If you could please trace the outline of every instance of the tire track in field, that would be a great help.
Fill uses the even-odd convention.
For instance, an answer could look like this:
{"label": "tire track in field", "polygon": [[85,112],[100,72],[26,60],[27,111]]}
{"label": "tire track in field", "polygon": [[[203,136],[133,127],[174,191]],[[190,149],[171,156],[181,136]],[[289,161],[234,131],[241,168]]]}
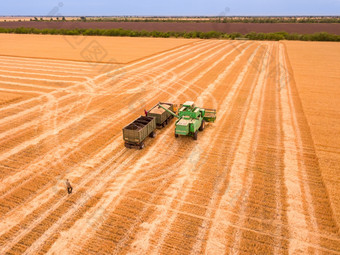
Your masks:
{"label": "tire track in field", "polygon": [[[286,191],[282,188],[284,187],[283,172],[283,137],[281,116],[280,97],[279,93],[277,91],[270,94],[275,93],[275,98],[273,99],[275,102],[275,115],[271,118],[275,119],[276,127],[275,148],[276,148],[274,168],[277,172],[275,178],[275,189],[276,213],[276,218],[274,215],[274,221],[280,222],[282,224],[278,224],[274,232],[275,237],[274,240],[274,248],[273,253],[278,254],[283,252],[283,250],[287,250],[288,242],[288,235],[286,225],[287,227],[287,216],[284,210],[284,205],[286,198]],[[272,82],[276,86],[274,87],[280,86],[279,82],[279,42],[275,46],[276,51],[275,60],[276,65],[275,72],[276,76],[275,77],[276,80]],[[282,240],[280,237],[286,238],[286,240]]]}

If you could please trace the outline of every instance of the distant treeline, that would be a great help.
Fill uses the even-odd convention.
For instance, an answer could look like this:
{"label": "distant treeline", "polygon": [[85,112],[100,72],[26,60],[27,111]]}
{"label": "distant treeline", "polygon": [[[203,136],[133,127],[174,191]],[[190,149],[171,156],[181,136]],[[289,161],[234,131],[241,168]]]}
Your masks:
{"label": "distant treeline", "polygon": [[271,41],[285,40],[318,41],[340,41],[340,35],[330,34],[325,32],[310,34],[291,34],[286,32],[264,33],[258,33],[252,32],[247,34],[235,33],[226,33],[214,31],[206,32],[173,32],[147,31],[143,30],[141,31],[118,29],[74,29],[70,30],[64,29],[40,29],[19,27],[21,28],[0,28],[0,33],[30,34],[40,34],[63,35],[74,35],[97,36],[115,36],[138,37],[182,38],[217,39],[233,39],[245,38],[251,40],[273,40]]}
{"label": "distant treeline", "polygon": [[227,23],[340,23],[340,17],[321,17],[323,18],[305,17],[298,18],[292,17],[270,17],[266,18],[258,17],[245,18],[239,17],[241,18],[229,17],[220,17],[200,19],[199,18],[195,19],[171,18],[167,19],[167,18],[162,19],[156,18],[96,18],[90,18],[82,17],[78,20],[89,22],[97,22],[101,21],[114,22],[180,22],[178,23],[185,22],[204,22]]}
{"label": "distant treeline", "polygon": [[[203,22],[226,23],[340,23],[340,17],[224,17],[226,16],[218,17],[191,17],[165,18],[149,17],[151,18],[143,17],[87,17],[83,16],[81,17],[67,20],[68,22],[72,21],[95,22],[159,22],[169,22],[188,23]],[[30,21],[66,21],[65,17],[61,16],[62,17],[49,17],[51,18],[44,17],[36,18],[38,17],[31,18]]]}

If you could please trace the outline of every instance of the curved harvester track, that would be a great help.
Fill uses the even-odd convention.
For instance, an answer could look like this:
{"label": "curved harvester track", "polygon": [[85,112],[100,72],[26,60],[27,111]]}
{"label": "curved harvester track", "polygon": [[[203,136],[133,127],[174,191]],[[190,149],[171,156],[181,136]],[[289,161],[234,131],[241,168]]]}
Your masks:
{"label": "curved harvester track", "polygon": [[[340,254],[340,235],[326,186],[323,181],[310,130],[303,111],[285,46],[282,42],[255,42],[241,41],[198,40],[122,65],[118,65],[100,72],[83,62],[0,56],[0,62],[4,67],[0,72],[0,254],[223,254],[228,253],[273,254]],[[121,128],[159,101],[182,102],[190,99],[203,107],[217,109],[217,122],[208,125],[195,141],[188,137],[174,138],[174,120],[169,127],[157,131],[156,139],[146,139],[146,148],[142,150],[125,149]],[[70,179],[74,189],[72,194],[68,195],[65,186],[65,179]]]}

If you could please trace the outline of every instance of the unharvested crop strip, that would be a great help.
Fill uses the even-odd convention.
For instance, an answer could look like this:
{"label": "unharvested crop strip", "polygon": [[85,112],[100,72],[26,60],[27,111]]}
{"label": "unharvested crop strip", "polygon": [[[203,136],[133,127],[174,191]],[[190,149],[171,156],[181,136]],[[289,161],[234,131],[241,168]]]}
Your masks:
{"label": "unharvested crop strip", "polygon": [[[286,68],[283,49],[282,45],[280,45],[279,57],[280,61],[284,66],[280,65],[280,85],[283,89],[280,90],[280,96],[282,112],[282,118],[284,137],[284,170],[285,184],[287,191],[287,204],[288,202],[287,215],[288,225],[297,227],[301,230],[291,229],[290,232],[291,240],[289,244],[289,253],[292,254],[295,252],[302,252],[306,250],[308,246],[302,241],[308,242],[312,240],[308,232],[309,228],[307,222],[306,216],[303,207],[302,192],[300,172],[303,171],[298,161],[297,154],[299,150],[297,142],[298,138],[296,129],[298,128],[294,120],[294,110],[291,104],[289,92],[289,83],[285,68]],[[317,228],[317,226],[312,226],[313,228]],[[308,204],[312,204],[310,200]],[[312,217],[316,216],[308,214]]]}

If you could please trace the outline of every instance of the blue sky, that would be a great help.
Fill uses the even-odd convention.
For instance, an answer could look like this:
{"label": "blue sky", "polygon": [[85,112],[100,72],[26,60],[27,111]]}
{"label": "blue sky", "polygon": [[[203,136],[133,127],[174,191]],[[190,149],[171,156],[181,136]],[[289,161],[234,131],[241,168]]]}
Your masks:
{"label": "blue sky", "polygon": [[340,15],[340,0],[238,0],[231,0],[227,1],[221,0],[169,0],[165,1],[159,0],[124,0],[119,1],[105,0],[56,0],[34,0],[30,1],[24,0],[0,0],[0,15],[44,15],[53,14],[69,16],[72,15],[89,15],[93,16],[102,15],[214,15],[212,16],[221,15],[231,16],[238,15]]}

